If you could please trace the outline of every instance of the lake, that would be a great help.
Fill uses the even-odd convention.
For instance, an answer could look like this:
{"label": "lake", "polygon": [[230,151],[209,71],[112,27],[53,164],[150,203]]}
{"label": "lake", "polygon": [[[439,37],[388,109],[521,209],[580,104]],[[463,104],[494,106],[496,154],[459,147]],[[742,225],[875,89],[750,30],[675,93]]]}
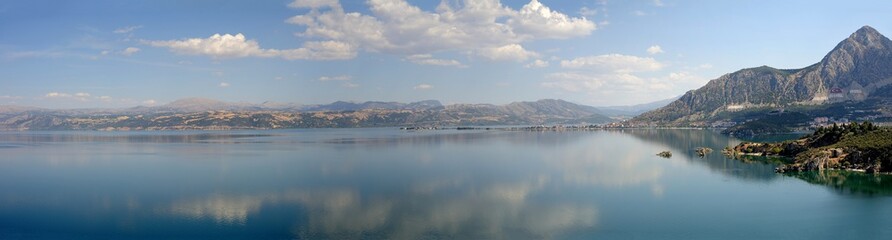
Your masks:
{"label": "lake", "polygon": [[[707,130],[648,130],[549,132],[459,130],[411,131],[383,129],[320,129],[263,131],[101,132],[0,132],[0,239],[342,239],[882,239],[892,235],[892,180],[886,175],[870,175],[842,172],[826,172],[791,175],[776,174],[772,162],[728,160],[718,150],[741,141]],[[693,149],[702,145],[717,150],[702,158],[695,155]],[[654,154],[668,149],[674,153],[669,159]]]}

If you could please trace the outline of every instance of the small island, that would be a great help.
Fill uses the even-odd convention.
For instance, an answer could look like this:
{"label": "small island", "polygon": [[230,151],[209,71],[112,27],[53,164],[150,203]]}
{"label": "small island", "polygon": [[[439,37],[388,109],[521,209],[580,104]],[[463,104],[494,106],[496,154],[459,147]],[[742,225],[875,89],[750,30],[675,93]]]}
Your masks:
{"label": "small island", "polygon": [[728,156],[755,156],[782,157],[784,163],[777,168],[777,172],[798,172],[829,169],[836,169],[858,171],[862,171],[867,173],[892,172],[892,128],[876,126],[870,122],[854,123],[839,125],[835,124],[829,127],[820,127],[813,133],[795,140],[773,143],[765,143],[745,142],[723,151]]}

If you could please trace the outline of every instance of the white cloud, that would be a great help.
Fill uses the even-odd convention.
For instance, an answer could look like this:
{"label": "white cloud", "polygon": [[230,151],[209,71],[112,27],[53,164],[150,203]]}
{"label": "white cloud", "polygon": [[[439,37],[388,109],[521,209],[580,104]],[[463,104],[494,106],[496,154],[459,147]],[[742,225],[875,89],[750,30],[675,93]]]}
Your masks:
{"label": "white cloud", "polygon": [[534,52],[525,50],[521,45],[517,44],[510,44],[504,46],[493,48],[486,48],[478,50],[477,54],[491,60],[498,61],[525,61],[530,58],[538,56],[538,54]]}
{"label": "white cloud", "polygon": [[523,6],[520,11],[516,13],[514,18],[509,18],[507,23],[515,28],[519,32],[530,36],[534,38],[554,38],[561,39],[573,37],[586,36],[596,29],[596,24],[584,18],[571,18],[564,14],[556,11],[553,11],[536,0],[532,0],[531,2]]}
{"label": "white cloud", "polygon": [[632,12],[633,15],[638,16],[645,16],[648,14],[643,11],[639,10],[636,10]]}
{"label": "white cloud", "polygon": [[542,83],[544,87],[556,88],[570,92],[583,92],[594,95],[605,92],[614,93],[618,92],[632,94],[650,94],[656,91],[661,91],[670,90],[672,85],[666,79],[656,78],[644,78],[628,73],[598,73],[576,72],[560,72],[547,75],[548,81]]}
{"label": "white cloud", "polygon": [[150,46],[168,48],[173,52],[180,54],[191,55],[205,55],[217,59],[248,57],[279,57],[290,60],[304,59],[321,60],[329,60],[350,59],[355,57],[356,53],[354,48],[349,44],[341,42],[331,41],[309,41],[305,42],[302,48],[281,50],[277,49],[262,49],[257,41],[247,39],[243,34],[239,33],[235,35],[227,34],[222,35],[218,34],[214,34],[208,38],[193,38],[180,40],[158,41],[147,41]]}
{"label": "white cloud", "polygon": [[145,105],[152,106],[154,105],[158,102],[157,101],[153,99],[148,99],[150,100],[146,100],[141,103]]}
{"label": "white cloud", "polygon": [[356,88],[360,86],[360,85],[350,82],[346,82],[340,85],[343,87],[348,88]]}
{"label": "white cloud", "polygon": [[142,28],[141,24],[140,26],[128,26],[116,29],[112,32],[119,34],[127,34],[131,33],[136,30]]}
{"label": "white cloud", "polygon": [[224,82],[220,82],[218,86],[222,88],[225,88],[231,86],[230,83]]}
{"label": "white cloud", "polygon": [[713,68],[713,65],[706,63],[708,64],[702,64],[698,66],[698,68],[703,69],[709,69]]}
{"label": "white cloud", "polygon": [[338,0],[296,0],[291,3],[288,6],[292,8],[311,8],[315,9],[325,7],[329,7],[334,8],[340,6]]}
{"label": "white cloud", "polygon": [[646,51],[650,54],[653,55],[655,54],[664,53],[664,52],[661,47],[662,46],[656,45],[652,45],[654,46],[650,46]]}
{"label": "white cloud", "polygon": [[66,93],[52,92],[45,94],[45,97],[50,98],[56,98],[71,97],[71,95]]}
{"label": "white cloud", "polygon": [[[434,53],[450,51],[467,52],[480,52],[515,45],[519,46],[524,42],[537,39],[562,39],[589,35],[596,28],[596,24],[584,18],[574,18],[553,10],[535,0],[530,1],[518,11],[504,6],[497,0],[474,0],[442,1],[433,12],[425,11],[403,0],[368,0],[370,15],[354,12],[345,12],[337,1],[311,0],[297,0],[288,5],[294,8],[307,8],[314,9],[305,14],[294,16],[286,20],[287,23],[305,26],[305,30],[296,35],[310,39],[320,39],[344,43],[365,51],[407,56],[428,55]],[[458,61],[427,58],[421,58],[415,63],[433,65],[462,66]]]}
{"label": "white cloud", "polygon": [[413,63],[421,65],[447,66],[462,67],[468,67],[457,60],[449,59],[440,59],[434,58],[429,54],[418,54],[416,55],[411,55],[406,57],[405,59]]}
{"label": "white cloud", "polygon": [[687,72],[675,72],[660,76],[654,76],[653,73],[664,69],[665,65],[652,58],[615,54],[591,56],[561,61],[561,67],[565,68],[565,71],[548,74],[545,81],[540,84],[544,87],[557,89],[572,93],[584,94],[592,97],[593,101],[611,104],[628,104],[639,102],[656,100],[675,94],[674,91],[685,90],[690,86],[703,83],[702,79]]}
{"label": "white cloud", "polygon": [[119,53],[122,55],[127,56],[131,56],[131,55],[136,53],[140,51],[141,49],[134,47],[128,47],[126,48]]}
{"label": "white cloud", "polygon": [[665,6],[665,5],[662,0],[653,0],[654,7],[655,6],[660,7]]}
{"label": "white cloud", "polygon": [[23,98],[20,96],[14,96],[6,95],[2,95],[1,97],[0,95],[0,99],[12,100],[21,99]]}
{"label": "white cloud", "polygon": [[348,75],[340,75],[336,76],[323,76],[319,78],[319,81],[348,81],[352,79],[352,76]]}
{"label": "white cloud", "polygon": [[428,90],[433,88],[433,86],[429,84],[420,84],[418,85],[413,87],[413,89],[418,90]]}
{"label": "white cloud", "polygon": [[646,57],[641,57],[617,54],[610,54],[606,55],[602,55],[576,58],[572,60],[565,60],[561,61],[561,66],[565,68],[578,69],[584,68],[601,71],[616,72],[632,72],[655,71],[663,68],[664,65],[652,58]]}
{"label": "white cloud", "polygon": [[597,10],[586,7],[582,7],[579,11],[579,14],[583,16],[590,17],[597,15]]}
{"label": "white cloud", "polygon": [[270,57],[274,55],[270,50],[261,49],[256,41],[252,40],[247,40],[243,34],[240,33],[235,35],[225,34],[226,35],[215,34],[208,38],[194,38],[182,40],[160,41],[151,41],[149,44],[156,47],[166,47],[177,53],[191,55],[206,55],[218,58],[228,58],[253,56]]}
{"label": "white cloud", "polygon": [[80,92],[73,94],[66,93],[60,92],[50,92],[44,95],[45,100],[46,99],[65,99],[69,100],[88,101],[91,99],[91,94],[88,93]]}
{"label": "white cloud", "polygon": [[557,88],[571,92],[579,92],[585,90],[596,90],[604,85],[604,80],[595,76],[571,72],[561,72],[550,74],[546,77],[550,80],[541,84],[546,87]]}
{"label": "white cloud", "polygon": [[109,96],[101,96],[97,98],[99,99],[99,100],[107,102],[111,101],[113,98]]}
{"label": "white cloud", "polygon": [[548,61],[540,60],[542,59],[538,59],[526,65],[525,66],[525,67],[530,68],[542,68],[547,67],[550,65]]}

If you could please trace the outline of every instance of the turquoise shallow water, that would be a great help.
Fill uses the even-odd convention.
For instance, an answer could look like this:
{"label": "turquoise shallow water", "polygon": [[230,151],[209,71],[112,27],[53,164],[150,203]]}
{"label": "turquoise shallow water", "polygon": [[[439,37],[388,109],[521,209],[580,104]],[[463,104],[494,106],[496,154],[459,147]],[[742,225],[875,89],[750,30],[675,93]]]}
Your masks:
{"label": "turquoise shallow water", "polygon": [[[841,173],[801,175],[775,175],[772,163],[747,163],[722,157],[718,150],[740,141],[703,130],[646,130],[567,132],[439,131],[408,132],[395,129],[316,129],[306,130],[209,132],[0,132],[0,239],[148,239],[169,238],[192,239],[605,239],[881,239],[892,234],[892,197],[888,177]],[[693,149],[704,145],[717,150],[704,158],[695,157]],[[675,154],[667,160],[654,154],[667,149]]]}

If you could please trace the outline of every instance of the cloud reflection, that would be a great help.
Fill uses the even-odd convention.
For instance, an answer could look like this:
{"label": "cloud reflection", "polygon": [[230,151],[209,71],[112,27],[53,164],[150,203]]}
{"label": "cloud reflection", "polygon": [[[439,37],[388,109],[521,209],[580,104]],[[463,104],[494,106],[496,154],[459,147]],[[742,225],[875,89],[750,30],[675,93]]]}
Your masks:
{"label": "cloud reflection", "polygon": [[219,224],[247,224],[252,214],[261,214],[262,208],[296,204],[306,211],[294,212],[299,215],[291,230],[296,237],[353,239],[371,236],[392,239],[414,239],[437,236],[448,236],[452,238],[543,238],[554,237],[567,230],[591,228],[597,224],[598,210],[589,204],[530,201],[529,197],[544,187],[548,179],[538,178],[533,181],[516,184],[498,184],[484,187],[479,190],[469,189],[457,194],[450,191],[412,192],[401,195],[361,195],[359,191],[349,189],[325,190],[295,190],[279,193],[252,195],[223,195],[217,194],[204,198],[176,202],[164,209],[170,214],[198,219],[211,219]]}

